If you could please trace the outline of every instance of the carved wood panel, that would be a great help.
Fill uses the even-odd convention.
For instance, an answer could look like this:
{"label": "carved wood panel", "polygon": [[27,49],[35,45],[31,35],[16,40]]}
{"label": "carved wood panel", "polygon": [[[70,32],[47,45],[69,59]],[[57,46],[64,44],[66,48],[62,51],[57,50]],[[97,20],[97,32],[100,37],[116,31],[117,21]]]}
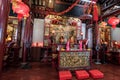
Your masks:
{"label": "carved wood panel", "polygon": [[90,57],[90,51],[80,51],[82,52],[78,51],[72,51],[66,52],[68,51],[61,51],[63,52],[59,52],[59,69],[66,69],[64,68],[72,69],[78,69],[88,67],[90,67],[90,59],[91,55]]}

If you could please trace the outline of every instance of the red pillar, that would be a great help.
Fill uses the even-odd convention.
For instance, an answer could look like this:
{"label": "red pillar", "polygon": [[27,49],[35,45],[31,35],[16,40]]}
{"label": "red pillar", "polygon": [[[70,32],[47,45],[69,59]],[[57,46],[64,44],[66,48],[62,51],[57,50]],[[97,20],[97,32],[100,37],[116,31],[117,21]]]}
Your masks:
{"label": "red pillar", "polygon": [[5,52],[5,39],[6,35],[7,25],[8,17],[10,4],[10,0],[0,0],[0,75],[2,71],[2,66],[3,56]]}

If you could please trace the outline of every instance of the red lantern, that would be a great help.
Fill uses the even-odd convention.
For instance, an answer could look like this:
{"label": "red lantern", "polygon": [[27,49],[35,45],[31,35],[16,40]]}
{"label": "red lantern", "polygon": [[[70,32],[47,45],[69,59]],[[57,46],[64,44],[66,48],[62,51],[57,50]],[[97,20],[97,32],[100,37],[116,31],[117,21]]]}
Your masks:
{"label": "red lantern", "polygon": [[38,42],[38,47],[43,47],[43,42]]}
{"label": "red lantern", "polygon": [[110,17],[112,18],[109,18],[108,22],[111,26],[112,24],[112,28],[116,28],[116,26],[119,22],[119,19],[115,17]]}
{"label": "red lantern", "polygon": [[12,6],[13,11],[19,15],[20,14],[24,16],[24,17],[28,17],[29,15],[29,11],[30,11],[28,6],[22,2],[18,2],[17,4],[16,2],[16,6]]}

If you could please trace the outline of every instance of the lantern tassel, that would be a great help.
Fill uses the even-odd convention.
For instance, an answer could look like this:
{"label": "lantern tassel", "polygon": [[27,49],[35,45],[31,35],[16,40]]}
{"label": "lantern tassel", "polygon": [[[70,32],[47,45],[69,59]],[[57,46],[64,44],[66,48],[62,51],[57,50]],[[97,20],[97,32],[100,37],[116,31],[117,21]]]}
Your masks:
{"label": "lantern tassel", "polygon": [[115,29],[116,27],[116,25],[112,25],[112,28]]}

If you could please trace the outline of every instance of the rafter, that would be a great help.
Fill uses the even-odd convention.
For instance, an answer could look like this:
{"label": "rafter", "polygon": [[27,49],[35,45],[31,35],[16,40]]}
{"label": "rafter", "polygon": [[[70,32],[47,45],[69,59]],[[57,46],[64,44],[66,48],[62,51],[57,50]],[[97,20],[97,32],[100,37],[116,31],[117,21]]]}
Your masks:
{"label": "rafter", "polygon": [[120,0],[114,2],[111,4],[110,4],[104,8],[102,8],[102,12],[104,12],[114,6],[120,4]]}
{"label": "rafter", "polygon": [[106,14],[101,16],[102,18],[102,19],[112,16],[110,15],[115,16],[120,14],[120,9],[119,9],[112,11]]}

